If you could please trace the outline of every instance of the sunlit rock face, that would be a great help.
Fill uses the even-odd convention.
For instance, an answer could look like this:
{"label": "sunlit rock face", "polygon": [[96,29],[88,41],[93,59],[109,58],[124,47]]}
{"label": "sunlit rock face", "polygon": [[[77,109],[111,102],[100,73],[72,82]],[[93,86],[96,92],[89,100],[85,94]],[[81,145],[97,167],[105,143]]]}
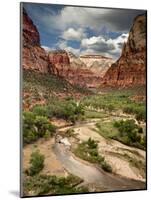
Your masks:
{"label": "sunlit rock face", "polygon": [[33,70],[45,73],[49,72],[50,64],[48,61],[48,59],[47,55],[45,51],[40,45],[40,38],[39,33],[36,27],[33,23],[33,22],[27,14],[24,8],[23,11],[23,18],[22,37],[22,63],[23,69],[29,70]]}
{"label": "sunlit rock face", "polygon": [[66,52],[65,50],[55,50],[57,51],[53,51],[49,52],[48,57],[49,57],[49,61],[52,65],[51,72],[52,73],[67,80],[72,84],[88,87],[98,87],[100,84],[100,77],[94,73],[89,69],[87,67],[80,59],[70,52]]}
{"label": "sunlit rock face", "polygon": [[124,87],[129,86],[140,85],[144,85],[146,82],[146,15],[140,15],[135,18],[131,29],[129,33],[129,36],[127,41],[123,46],[122,52],[120,58],[113,64],[111,66],[106,73],[103,79],[103,83],[104,85],[113,86],[119,86]]}
{"label": "sunlit rock face", "polygon": [[114,61],[112,58],[107,57],[100,55],[82,55],[84,56],[80,56],[80,59],[87,67],[88,68],[93,72],[97,74],[101,77],[103,77],[105,73],[109,68]]}

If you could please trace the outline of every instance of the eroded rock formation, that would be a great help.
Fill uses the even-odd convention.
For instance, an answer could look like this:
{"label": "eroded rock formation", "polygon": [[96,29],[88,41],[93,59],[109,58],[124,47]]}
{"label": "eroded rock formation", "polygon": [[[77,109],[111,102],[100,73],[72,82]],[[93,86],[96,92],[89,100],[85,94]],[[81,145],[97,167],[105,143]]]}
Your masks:
{"label": "eroded rock formation", "polygon": [[80,56],[80,59],[87,67],[89,69],[94,73],[99,74],[99,76],[103,77],[106,72],[114,61],[112,58],[107,57],[100,55],[82,55],[84,56]]}
{"label": "eroded rock formation", "polygon": [[146,15],[138,15],[134,20],[133,25],[129,33],[128,41],[123,45],[123,48],[121,56],[115,63],[111,65],[111,66],[106,73],[103,79],[103,83],[104,85],[113,86],[117,86],[124,87],[138,85],[144,85],[146,82]]}
{"label": "eroded rock formation", "polygon": [[49,72],[50,64],[48,61],[48,58],[45,51],[40,45],[40,38],[39,33],[36,27],[33,23],[29,16],[27,14],[24,8],[23,11],[23,17],[22,38],[22,65],[23,69],[28,69],[46,73]]}
{"label": "eroded rock formation", "polygon": [[97,87],[100,83],[99,78],[100,80],[100,77],[87,68],[85,64],[78,58],[72,54],[67,52],[64,50],[55,50],[57,51],[53,51],[49,52],[48,57],[49,57],[49,61],[52,65],[51,69],[51,73],[52,73],[60,77],[62,77],[69,81],[72,84],[74,84],[87,87]]}

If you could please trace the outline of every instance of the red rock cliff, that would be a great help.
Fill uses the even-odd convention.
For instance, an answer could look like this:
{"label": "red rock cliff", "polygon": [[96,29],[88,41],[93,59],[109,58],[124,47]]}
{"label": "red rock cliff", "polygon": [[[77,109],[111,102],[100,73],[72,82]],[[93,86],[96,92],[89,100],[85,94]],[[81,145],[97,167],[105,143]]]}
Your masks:
{"label": "red rock cliff", "polygon": [[39,71],[45,73],[49,72],[50,65],[48,61],[48,58],[44,49],[40,47],[40,38],[39,33],[36,27],[33,23],[29,16],[27,14],[24,8],[23,10],[23,17],[22,38],[22,63],[23,69],[27,69]]}
{"label": "red rock cliff", "polygon": [[111,65],[111,66],[106,73],[103,79],[103,83],[104,85],[113,86],[122,86],[120,87],[139,85],[144,85],[146,82],[146,30],[146,15],[140,15],[135,18],[134,21],[133,25],[129,33],[128,41],[124,44],[121,56],[115,63]]}
{"label": "red rock cliff", "polygon": [[72,84],[77,84],[82,86],[91,87],[98,87],[100,84],[100,77],[92,72],[92,71],[88,69],[84,63],[74,56],[74,61],[73,58],[73,53],[71,57],[70,53],[65,52],[67,51],[61,50],[57,50],[59,51],[55,51],[49,52],[48,58],[49,56],[49,62],[52,63],[51,72],[52,73],[56,75],[64,78]]}

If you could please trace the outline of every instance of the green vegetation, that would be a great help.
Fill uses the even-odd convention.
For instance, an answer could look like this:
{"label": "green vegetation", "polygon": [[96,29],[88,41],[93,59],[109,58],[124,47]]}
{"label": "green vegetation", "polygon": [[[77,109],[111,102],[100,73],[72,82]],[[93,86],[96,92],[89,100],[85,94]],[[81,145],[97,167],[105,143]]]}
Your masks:
{"label": "green vegetation", "polygon": [[137,105],[133,106],[135,105],[128,105],[123,108],[123,112],[130,114],[135,114],[136,119],[139,121],[146,120],[146,111],[143,105],[141,104]]}
{"label": "green vegetation", "polygon": [[50,194],[66,194],[77,193],[81,193],[88,192],[88,189],[85,187],[75,187],[84,181],[78,177],[71,175],[67,176],[66,178],[64,177],[60,177],[45,175],[35,175],[37,176],[29,177],[25,177],[24,182],[24,194],[25,196],[29,196],[31,191],[33,196],[37,195]]}
{"label": "green vegetation", "polygon": [[31,154],[30,163],[30,168],[25,171],[24,180],[24,195],[27,196],[25,195],[29,196],[31,191],[33,195],[52,194],[64,194],[77,193],[88,192],[88,189],[85,187],[75,187],[77,186],[84,181],[80,178],[72,175],[70,175],[67,177],[61,177],[46,175],[40,173],[41,171],[44,167],[44,161],[45,157],[37,150]]}
{"label": "green vegetation", "polygon": [[86,119],[89,118],[104,118],[110,116],[108,114],[102,111],[98,112],[93,110],[85,110],[85,114],[84,115]]}
{"label": "green vegetation", "polygon": [[134,114],[137,120],[146,120],[146,116],[145,101],[139,102],[135,102],[132,98],[134,94],[132,91],[113,91],[113,92],[101,94],[102,95],[96,95],[84,97],[81,102],[84,107],[88,107],[90,106],[94,109],[98,109],[103,110],[107,112],[118,111],[116,110],[121,110],[126,113],[130,114]]}
{"label": "green vegetation", "polygon": [[33,176],[37,174],[43,169],[44,165],[44,155],[40,154],[40,153],[38,150],[34,152],[31,154],[30,162],[30,166],[29,170],[26,171],[27,174],[31,176]]}
{"label": "green vegetation", "polygon": [[124,156],[124,158],[128,160],[131,166],[135,167],[139,169],[140,169],[145,172],[145,163],[141,160],[137,160],[136,158],[132,157],[125,153]]}
{"label": "green vegetation", "polygon": [[98,122],[96,123],[97,131],[98,132],[105,138],[107,139],[109,138],[113,139],[114,138],[118,135],[119,135],[119,131],[113,126],[113,122],[112,121],[110,122]]}
{"label": "green vegetation", "polygon": [[50,123],[47,117],[41,116],[39,116],[31,112],[24,112],[23,115],[23,143],[26,144],[31,143],[35,141],[40,138],[44,137],[48,137],[53,135],[54,134],[56,129],[55,126]]}
{"label": "green vegetation", "polygon": [[74,86],[69,83],[64,79],[51,74],[45,74],[32,71],[28,70],[24,70],[23,73],[23,88],[24,92],[30,94],[26,96],[24,96],[24,103],[31,105],[37,101],[45,100],[46,105],[49,100],[50,102],[52,98],[56,97],[61,94],[66,94],[72,96],[73,96],[78,93],[82,95],[86,94],[91,94],[91,93],[88,89],[84,88],[79,87],[81,86]]}
{"label": "green vegetation", "polygon": [[76,137],[77,134],[75,133],[74,129],[71,128],[69,129],[65,132],[65,136],[68,137]]}
{"label": "green vegetation", "polygon": [[121,120],[119,121],[115,121],[114,123],[114,127],[115,127],[119,130],[121,137],[125,136],[126,134],[131,142],[136,142],[138,140],[139,142],[140,138],[140,136],[139,138],[137,134],[141,129],[141,127],[140,127],[136,124],[134,120]]}
{"label": "green vegetation", "polygon": [[53,100],[46,106],[36,106],[31,110],[37,115],[44,116],[50,118],[54,117],[64,119],[68,121],[70,121],[74,123],[84,114],[83,106],[81,104],[77,104],[74,100]]}
{"label": "green vegetation", "polygon": [[144,137],[142,128],[138,125],[136,124],[134,120],[118,120],[120,121],[102,122],[96,123],[96,126],[99,133],[106,138],[109,138],[117,140],[127,145],[138,147],[138,148],[145,149],[146,145],[145,144],[145,137]]}
{"label": "green vegetation", "polygon": [[106,162],[103,156],[99,155],[98,150],[98,146],[97,142],[93,140],[90,138],[87,140],[89,141],[83,142],[80,144],[78,146],[74,151],[75,155],[87,161],[98,164],[106,171],[108,172],[112,172],[112,170],[111,166],[107,163]]}

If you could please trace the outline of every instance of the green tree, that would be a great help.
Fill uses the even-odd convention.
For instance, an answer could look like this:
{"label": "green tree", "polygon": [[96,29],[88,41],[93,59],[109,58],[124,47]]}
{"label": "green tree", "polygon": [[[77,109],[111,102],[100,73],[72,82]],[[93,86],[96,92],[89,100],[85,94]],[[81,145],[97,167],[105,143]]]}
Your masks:
{"label": "green tree", "polygon": [[55,126],[51,124],[47,117],[41,116],[35,116],[37,115],[31,112],[24,112],[23,115],[23,140],[24,144],[27,144],[36,141],[38,138],[43,137],[47,137],[52,136],[52,135],[55,131],[56,130]]}
{"label": "green tree", "polygon": [[44,165],[44,155],[40,154],[40,153],[38,150],[36,151],[31,154],[30,165],[31,165],[29,169],[29,175],[32,176],[37,174],[43,169]]}

